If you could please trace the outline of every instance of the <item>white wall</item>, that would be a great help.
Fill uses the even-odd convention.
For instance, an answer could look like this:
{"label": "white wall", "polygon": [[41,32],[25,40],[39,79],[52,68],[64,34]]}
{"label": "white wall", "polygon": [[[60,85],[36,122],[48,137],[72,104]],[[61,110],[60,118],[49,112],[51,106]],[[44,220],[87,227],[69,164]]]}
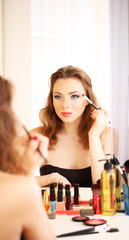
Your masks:
{"label": "white wall", "polygon": [[4,27],[4,53],[3,72],[4,76],[12,80],[15,86],[14,109],[18,116],[21,121],[28,127],[30,126],[31,116],[31,58],[31,39],[30,35],[31,29],[30,0],[3,0],[3,7],[4,21],[3,19]]}

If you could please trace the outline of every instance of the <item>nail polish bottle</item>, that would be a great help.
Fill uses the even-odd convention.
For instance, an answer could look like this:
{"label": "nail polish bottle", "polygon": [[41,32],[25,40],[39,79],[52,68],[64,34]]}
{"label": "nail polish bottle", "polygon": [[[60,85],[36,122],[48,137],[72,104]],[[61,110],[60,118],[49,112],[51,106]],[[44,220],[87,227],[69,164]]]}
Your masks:
{"label": "nail polish bottle", "polygon": [[44,207],[46,212],[48,212],[50,208],[50,203],[48,201],[48,192],[46,191],[44,191],[43,200]]}
{"label": "nail polish bottle", "polygon": [[[55,190],[55,183],[54,185],[53,183],[49,185],[49,194],[48,199],[50,202],[50,196],[51,190]],[[56,199],[56,193],[55,195],[55,201]]]}
{"label": "nail polish bottle", "polygon": [[56,209],[56,205],[55,194],[55,189],[51,189],[50,192],[50,210],[53,211]]}
{"label": "nail polish bottle", "polygon": [[74,184],[74,192],[73,205],[79,205],[79,184]]}
{"label": "nail polish bottle", "polygon": [[63,191],[58,189],[57,197],[56,208],[58,210],[64,210],[64,206],[63,195]]}
{"label": "nail polish bottle", "polygon": [[62,183],[58,183],[57,190],[57,199],[58,197],[58,190],[61,190],[62,192],[62,197],[64,201],[63,190],[63,184]]}
{"label": "nail polish bottle", "polygon": [[70,184],[66,184],[65,187],[65,193],[64,202],[66,202],[66,192],[67,190],[70,191]]}
{"label": "nail polish bottle", "polygon": [[71,210],[71,194],[70,190],[66,190],[66,195],[64,196],[66,196],[65,209],[67,210]]}

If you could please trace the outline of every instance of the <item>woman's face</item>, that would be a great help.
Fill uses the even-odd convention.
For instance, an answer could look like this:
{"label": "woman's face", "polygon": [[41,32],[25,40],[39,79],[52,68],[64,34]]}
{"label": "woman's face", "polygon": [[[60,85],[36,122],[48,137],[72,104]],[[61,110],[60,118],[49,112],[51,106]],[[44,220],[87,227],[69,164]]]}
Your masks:
{"label": "woman's face", "polygon": [[86,106],[88,103],[82,96],[82,94],[85,94],[85,91],[83,86],[80,80],[76,78],[68,78],[66,79],[60,78],[56,80],[56,81],[53,88],[53,103],[55,111],[59,118],[64,122],[72,122],[80,118],[84,111]]}

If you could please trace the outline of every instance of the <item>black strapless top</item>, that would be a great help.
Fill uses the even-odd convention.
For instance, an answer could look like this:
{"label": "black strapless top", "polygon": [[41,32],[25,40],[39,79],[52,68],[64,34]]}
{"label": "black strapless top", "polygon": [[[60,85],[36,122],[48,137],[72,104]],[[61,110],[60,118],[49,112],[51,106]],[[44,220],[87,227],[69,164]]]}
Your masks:
{"label": "black strapless top", "polygon": [[92,183],[91,172],[91,167],[89,167],[81,169],[69,169],[61,168],[54,166],[47,164],[49,165],[43,165],[40,169],[40,174],[41,176],[44,175],[50,174],[54,172],[56,172],[68,179],[69,182],[73,185],[75,183],[79,183],[79,186],[82,187],[91,187]]}

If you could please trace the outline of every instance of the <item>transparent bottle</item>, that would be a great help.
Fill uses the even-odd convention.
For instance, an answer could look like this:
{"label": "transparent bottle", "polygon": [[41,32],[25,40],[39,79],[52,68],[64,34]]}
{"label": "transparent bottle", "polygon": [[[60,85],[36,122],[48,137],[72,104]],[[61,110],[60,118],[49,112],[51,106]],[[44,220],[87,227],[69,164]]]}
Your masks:
{"label": "transparent bottle", "polygon": [[101,207],[102,215],[109,216],[115,215],[116,211],[116,174],[115,169],[112,169],[112,165],[109,160],[106,160],[106,163],[104,165],[104,170],[102,171],[101,178]]}
{"label": "transparent bottle", "polygon": [[120,209],[121,207],[121,174],[119,170],[118,171],[119,162],[117,158],[116,159],[114,154],[113,159],[111,159],[111,161],[113,169],[115,169],[116,177],[116,209]]}

